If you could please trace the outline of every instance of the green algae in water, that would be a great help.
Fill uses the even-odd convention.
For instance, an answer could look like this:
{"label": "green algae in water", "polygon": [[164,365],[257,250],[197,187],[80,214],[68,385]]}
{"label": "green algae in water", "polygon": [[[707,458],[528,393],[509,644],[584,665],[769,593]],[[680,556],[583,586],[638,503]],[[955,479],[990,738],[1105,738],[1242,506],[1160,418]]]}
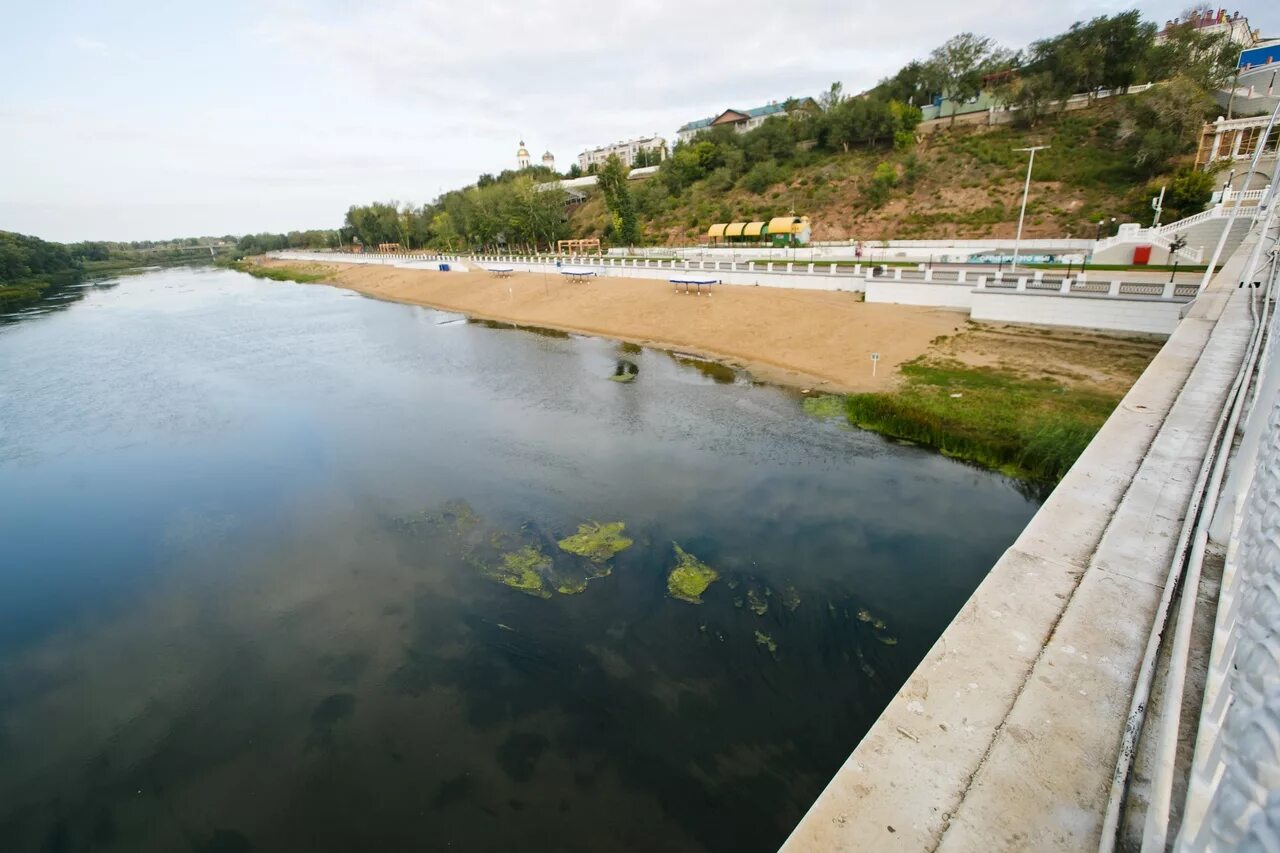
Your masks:
{"label": "green algae in water", "polygon": [[549,598],[551,594],[545,587],[543,574],[551,565],[551,559],[534,545],[527,545],[517,550],[503,554],[499,565],[486,571],[488,577],[521,592],[543,598]]}
{"label": "green algae in water", "polygon": [[754,587],[748,590],[747,598],[749,609],[758,616],[763,616],[768,610],[768,602],[759,593]]}
{"label": "green algae in water", "polygon": [[776,653],[777,649],[777,645],[770,635],[758,630],[755,633],[755,641],[757,645],[768,650],[771,655]]}
{"label": "green algae in water", "polygon": [[639,368],[635,363],[626,359],[619,359],[616,365],[614,374],[609,377],[612,381],[623,383],[628,383],[633,381],[637,378]]}
{"label": "green algae in water", "polygon": [[597,563],[602,563],[633,544],[633,540],[624,535],[625,525],[622,521],[603,524],[592,522],[579,525],[578,533],[560,540],[558,544],[561,549],[569,553],[586,558]]}
{"label": "green algae in water", "polygon": [[882,620],[874,616],[866,608],[861,608],[856,612],[856,617],[859,621],[870,624],[877,630],[883,630],[887,627]]}
{"label": "green algae in water", "polygon": [[800,596],[793,585],[788,584],[780,595],[779,598],[783,606],[789,611],[793,612],[800,606],[801,602]]}
{"label": "green algae in water", "polygon": [[803,400],[802,407],[807,414],[822,419],[829,419],[843,417],[846,411],[843,397],[836,395],[822,395],[818,396],[807,397]]}
{"label": "green algae in water", "polygon": [[875,633],[875,638],[881,643],[887,646],[892,646],[897,645],[898,641],[897,639],[891,636],[878,633]]}
{"label": "green algae in water", "polygon": [[689,603],[702,604],[701,596],[706,590],[719,576],[715,570],[681,548],[678,543],[672,542],[678,562],[668,575],[668,590],[672,597]]}
{"label": "green algae in water", "polygon": [[588,581],[585,577],[581,579],[572,579],[563,581],[557,586],[556,591],[561,594],[566,595],[578,594],[583,592],[587,589]]}

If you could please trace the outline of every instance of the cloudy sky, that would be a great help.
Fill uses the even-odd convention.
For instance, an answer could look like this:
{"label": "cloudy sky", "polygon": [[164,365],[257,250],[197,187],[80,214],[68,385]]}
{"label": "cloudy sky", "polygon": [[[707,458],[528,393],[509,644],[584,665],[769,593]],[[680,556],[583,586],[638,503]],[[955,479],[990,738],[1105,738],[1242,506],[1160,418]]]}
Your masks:
{"label": "cloudy sky", "polygon": [[[269,0],[208,3],[0,0],[0,227],[58,240],[158,238],[337,226],[349,204],[374,200],[426,201],[485,172],[514,166],[514,152],[521,137],[536,157],[549,148],[563,169],[586,147],[656,132],[672,140],[679,124],[734,106],[743,108],[823,90],[834,79],[857,92],[959,31],[973,30],[1015,48],[1090,16],[1131,8],[1133,4],[1071,0],[1017,4],[1002,0],[871,2],[863,0],[737,0],[652,0],[632,5],[583,0],[362,2]],[[1259,2],[1242,9],[1265,35],[1280,35],[1280,4]],[[1182,13],[1187,1],[1137,3],[1149,19],[1161,21]]]}

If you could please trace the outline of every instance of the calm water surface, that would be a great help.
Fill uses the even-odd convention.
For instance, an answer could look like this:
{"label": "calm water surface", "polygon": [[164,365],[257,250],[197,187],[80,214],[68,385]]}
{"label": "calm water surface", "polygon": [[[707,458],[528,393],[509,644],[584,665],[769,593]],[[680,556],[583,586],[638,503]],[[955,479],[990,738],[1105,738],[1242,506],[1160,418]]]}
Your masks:
{"label": "calm water surface", "polygon": [[[776,848],[1036,506],[1004,478],[805,415],[797,395],[658,351],[636,351],[605,340],[484,326],[447,313],[374,301],[332,288],[269,283],[228,271],[167,270],[127,279],[59,309],[0,327],[0,850],[667,850],[764,851]],[[634,544],[601,566],[562,552],[555,543],[589,521],[623,521]],[[699,605],[666,594],[676,543],[720,573]],[[540,596],[490,578],[507,553],[539,554]],[[622,358],[639,367],[633,383],[609,382]]]}

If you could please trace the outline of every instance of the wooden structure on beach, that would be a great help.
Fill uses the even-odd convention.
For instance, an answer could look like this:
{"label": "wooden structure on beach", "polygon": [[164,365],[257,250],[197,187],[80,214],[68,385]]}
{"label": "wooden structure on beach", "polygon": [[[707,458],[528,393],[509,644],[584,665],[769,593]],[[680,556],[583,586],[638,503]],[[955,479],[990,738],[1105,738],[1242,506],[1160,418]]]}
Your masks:
{"label": "wooden structure on beach", "polygon": [[601,254],[601,241],[597,238],[584,238],[582,239],[566,239],[557,241],[557,254],[581,255],[590,252]]}

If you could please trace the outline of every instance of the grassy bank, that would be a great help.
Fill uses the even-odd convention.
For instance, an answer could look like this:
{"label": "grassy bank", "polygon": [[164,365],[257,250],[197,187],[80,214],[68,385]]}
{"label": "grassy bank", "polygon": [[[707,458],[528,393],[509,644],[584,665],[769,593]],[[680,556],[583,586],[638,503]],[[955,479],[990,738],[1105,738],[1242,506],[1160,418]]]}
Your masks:
{"label": "grassy bank", "polygon": [[79,271],[72,270],[62,272],[29,277],[8,282],[0,281],[0,310],[13,310],[25,305],[37,302],[51,289],[75,282],[79,277]]}
{"label": "grassy bank", "polygon": [[857,426],[938,449],[945,454],[1029,480],[1052,483],[1061,479],[1118,403],[1121,395],[1090,389],[1070,388],[1050,377],[1031,377],[1005,370],[973,367],[942,359],[918,359],[903,366],[904,384],[894,392],[853,394],[844,398],[845,416]]}
{"label": "grassy bank", "polygon": [[255,277],[278,281],[290,281],[302,283],[311,283],[321,281],[327,277],[323,274],[311,273],[294,268],[277,266],[269,267],[261,266],[246,260],[241,260],[226,264],[227,267],[249,274]]}

